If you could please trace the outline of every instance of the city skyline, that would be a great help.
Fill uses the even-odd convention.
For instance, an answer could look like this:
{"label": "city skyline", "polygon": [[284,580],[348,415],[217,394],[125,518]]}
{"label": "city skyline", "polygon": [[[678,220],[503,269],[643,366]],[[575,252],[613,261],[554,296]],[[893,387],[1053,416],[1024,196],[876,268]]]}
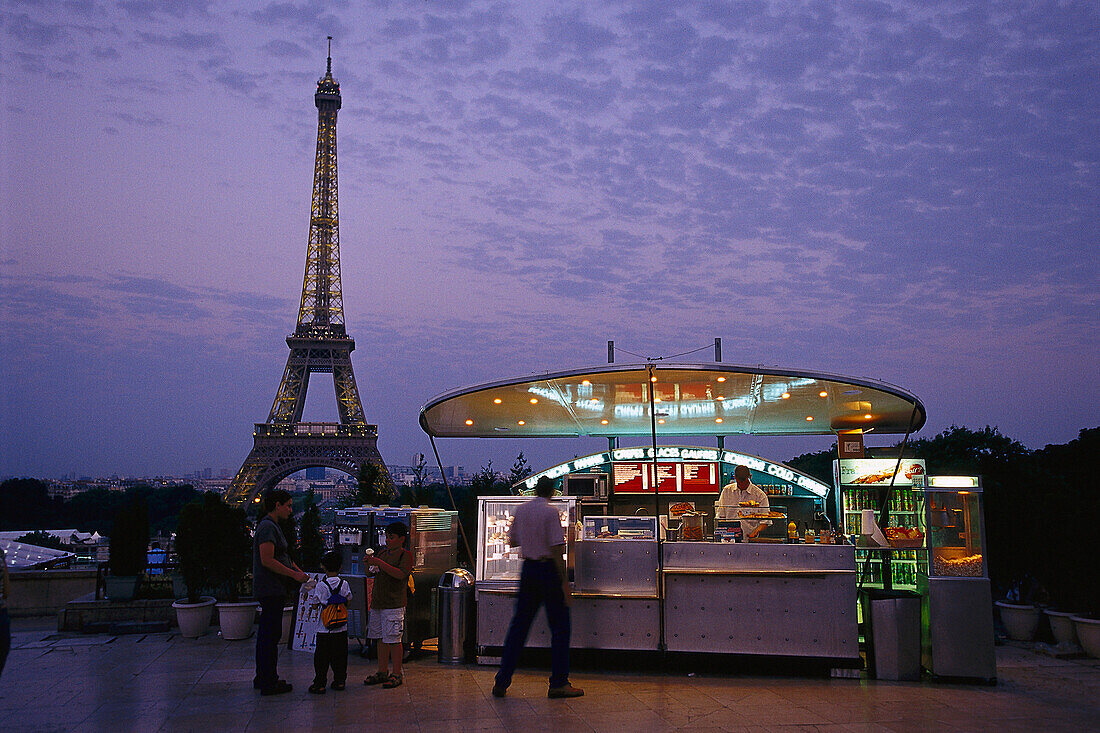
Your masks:
{"label": "city skyline", "polygon": [[[345,317],[366,419],[379,427],[378,448],[387,463],[432,450],[417,422],[419,408],[433,396],[468,384],[603,363],[609,338],[628,354],[665,357],[723,340],[724,362],[828,371],[890,382],[917,394],[929,411],[923,438],[956,424],[977,429],[989,425],[1033,448],[1067,442],[1099,420],[1096,231],[1100,216],[1099,13],[1095,5],[869,3],[850,6],[705,4],[681,9],[658,3],[402,3],[323,10],[312,4],[276,3],[225,9],[205,3],[89,2],[49,6],[15,0],[4,6],[3,240],[0,246],[1,475],[147,474],[241,465],[278,384],[302,284],[316,123],[312,97],[332,34],[333,71],[345,100],[339,122],[341,241]],[[536,471],[606,446],[595,440],[439,440],[442,463],[507,470],[521,450]],[[782,440],[732,437],[725,444],[782,461],[833,444],[827,437]],[[315,375],[305,419],[336,421],[333,388]]]}

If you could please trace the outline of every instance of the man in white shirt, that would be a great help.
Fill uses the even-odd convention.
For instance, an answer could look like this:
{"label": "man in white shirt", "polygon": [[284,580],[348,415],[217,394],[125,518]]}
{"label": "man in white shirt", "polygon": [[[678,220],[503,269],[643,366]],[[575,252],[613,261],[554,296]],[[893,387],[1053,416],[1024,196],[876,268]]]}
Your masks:
{"label": "man in white shirt", "polygon": [[492,692],[495,697],[504,697],[518,663],[519,657],[538,609],[544,603],[551,632],[551,674],[549,680],[548,698],[578,697],[585,693],[569,683],[569,649],[571,625],[568,606],[571,596],[566,569],[562,557],[566,549],[566,540],[559,513],[549,501],[554,492],[553,480],[543,476],[536,484],[535,497],[517,507],[509,535],[509,545],[520,548],[523,560],[519,590],[514,615],[505,639],[500,666]]}
{"label": "man in white shirt", "polygon": [[[761,489],[751,482],[751,473],[748,467],[744,465],[736,465],[734,472],[734,481],[724,486],[715,507],[717,519],[737,519],[740,515],[739,510],[750,507],[742,507],[742,502],[754,502],[758,504],[752,508],[768,512],[769,506],[768,497]],[[741,520],[742,535],[747,539],[756,538],[770,522],[765,522],[753,520]]]}

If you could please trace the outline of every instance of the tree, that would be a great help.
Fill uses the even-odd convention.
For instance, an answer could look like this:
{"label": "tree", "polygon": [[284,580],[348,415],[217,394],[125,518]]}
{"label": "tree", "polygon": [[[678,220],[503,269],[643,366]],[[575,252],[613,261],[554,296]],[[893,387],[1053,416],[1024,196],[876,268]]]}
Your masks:
{"label": "tree", "polygon": [[381,505],[388,504],[394,496],[391,479],[386,468],[370,461],[364,461],[357,475],[357,486],[354,492],[344,499],[350,503],[345,505]]}
{"label": "tree", "polygon": [[836,448],[829,448],[824,450],[800,455],[787,461],[787,465],[798,470],[831,486],[834,482],[832,467],[832,462],[837,456]]}
{"label": "tree", "polygon": [[414,464],[412,468],[413,478],[413,488],[415,492],[419,493],[425,484],[425,479],[427,472],[427,465],[423,453],[416,453],[414,460]]}
{"label": "tree", "polygon": [[531,475],[532,471],[522,451],[521,451],[513,465],[510,473],[506,481],[508,489],[510,489]]}
{"label": "tree", "polygon": [[68,551],[68,545],[60,539],[46,531],[42,530],[37,530],[27,533],[15,539],[15,542],[23,543],[41,547]]}
{"label": "tree", "polygon": [[313,488],[307,492],[305,509],[300,526],[300,539],[302,566],[303,570],[315,572],[320,571],[321,558],[324,553],[324,543],[321,528],[320,512],[316,503]]}
{"label": "tree", "polygon": [[147,506],[142,500],[136,499],[122,509],[116,514],[110,534],[110,554],[109,559],[110,571],[113,576],[136,576],[141,574],[146,566],[149,535],[149,523]]}

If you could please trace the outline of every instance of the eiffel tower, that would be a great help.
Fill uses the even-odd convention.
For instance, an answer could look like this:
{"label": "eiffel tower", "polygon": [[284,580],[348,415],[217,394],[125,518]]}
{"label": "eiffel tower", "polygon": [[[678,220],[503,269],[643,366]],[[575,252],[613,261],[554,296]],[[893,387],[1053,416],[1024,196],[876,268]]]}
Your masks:
{"label": "eiffel tower", "polygon": [[[315,101],[319,116],[310,226],[302,295],[295,332],[285,339],[291,352],[267,422],[255,424],[254,445],[228,491],[227,500],[241,505],[287,476],[307,467],[328,466],[355,476],[366,461],[377,465],[388,482],[388,474],[377,448],[377,426],[366,424],[349,354],[356,346],[345,330],[342,301],[339,250],[336,122],[341,103],[339,84],[332,76],[330,36],[326,75],[318,81]],[[301,422],[311,372],[332,373],[340,419],[339,423]]]}

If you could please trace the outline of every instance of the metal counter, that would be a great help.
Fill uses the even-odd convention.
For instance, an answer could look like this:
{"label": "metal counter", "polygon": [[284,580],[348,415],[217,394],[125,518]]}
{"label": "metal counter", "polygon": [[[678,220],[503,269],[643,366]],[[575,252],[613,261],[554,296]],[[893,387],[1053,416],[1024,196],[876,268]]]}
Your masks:
{"label": "metal counter", "polygon": [[[660,604],[664,603],[666,647],[668,651],[784,656],[847,660],[859,658],[856,610],[856,580],[854,547],[837,545],[737,544],[702,542],[659,543],[646,541],[587,540],[576,543],[571,647],[583,649],[658,651],[660,642]],[[488,584],[477,587],[477,643],[480,655],[500,652],[514,609],[517,585]],[[544,613],[537,614],[526,645],[548,649],[550,636]],[[657,552],[663,552],[663,571],[658,569]]]}
{"label": "metal counter", "polygon": [[[659,639],[659,608],[657,576],[658,542],[639,540],[587,540],[575,542],[575,567],[573,600],[571,608],[571,648],[620,650],[657,650]],[[489,586],[485,584],[477,588],[477,643],[479,648],[502,646],[514,609],[517,584]],[[545,613],[540,612],[532,625],[526,646],[537,648],[550,648],[550,635]]]}
{"label": "metal counter", "polygon": [[665,607],[665,640],[668,651],[681,651],[849,659],[859,658],[856,607],[855,549],[851,546],[742,543],[677,542],[663,544],[663,595]]}

